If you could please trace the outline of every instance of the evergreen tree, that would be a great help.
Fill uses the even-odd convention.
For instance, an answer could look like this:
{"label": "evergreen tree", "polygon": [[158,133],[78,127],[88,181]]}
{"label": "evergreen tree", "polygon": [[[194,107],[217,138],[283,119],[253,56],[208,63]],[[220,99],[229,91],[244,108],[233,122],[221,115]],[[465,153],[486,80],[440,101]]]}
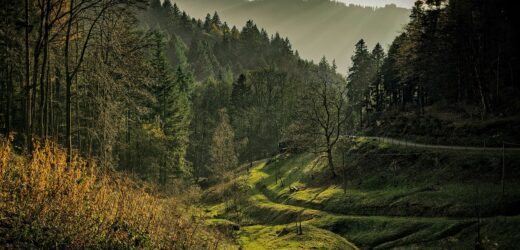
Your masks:
{"label": "evergreen tree", "polygon": [[206,40],[201,40],[197,38],[192,39],[192,43],[190,44],[190,48],[188,56],[188,60],[192,71],[197,79],[205,79],[209,77],[215,77],[219,67],[219,63],[214,54],[211,46]]}
{"label": "evergreen tree", "polygon": [[185,11],[183,11],[180,18],[181,22],[181,26],[184,30],[184,31],[188,33],[192,33],[193,31],[193,23],[190,19],[190,18]]}
{"label": "evergreen tree", "polygon": [[239,40],[240,38],[240,33],[238,29],[237,30],[236,26],[233,26],[231,30],[231,39],[234,40]]}
{"label": "evergreen tree", "polygon": [[227,23],[228,22],[225,22],[223,23],[221,28],[224,33],[228,33],[228,34],[230,33],[230,29]]}
{"label": "evergreen tree", "polygon": [[372,79],[370,65],[371,67],[371,61],[370,54],[365,43],[362,38],[356,45],[354,54],[351,59],[352,59],[352,65],[349,70],[347,80],[347,86],[348,90],[347,95],[350,105],[354,107],[358,111],[360,122],[360,126],[364,125],[363,124],[363,108],[367,109],[368,105],[369,98],[368,93],[368,86],[371,79]]}
{"label": "evergreen tree", "polygon": [[188,143],[190,116],[190,112],[189,93],[182,90],[182,87],[186,87],[190,85],[189,80],[182,75],[172,76],[170,67],[166,60],[164,49],[164,38],[162,34],[158,32],[154,32],[154,49],[151,62],[154,74],[153,79],[154,93],[157,98],[157,103],[155,106],[155,114],[159,119],[161,123],[160,129],[162,130],[165,136],[165,141],[163,142],[166,146],[167,152],[162,159],[160,167],[160,182],[165,185],[170,176],[182,177],[190,174],[189,164],[185,159]]}
{"label": "evergreen tree", "polygon": [[204,30],[209,33],[210,31],[211,33],[212,23],[212,18],[210,14],[208,13],[206,16],[203,26]]}
{"label": "evergreen tree", "polygon": [[181,16],[181,12],[179,8],[175,2],[172,9],[173,16],[176,18],[180,18]]}
{"label": "evergreen tree", "polygon": [[237,112],[241,109],[246,108],[246,103],[248,92],[248,88],[246,84],[246,76],[242,73],[238,78],[236,82],[233,83],[231,97],[231,101],[233,113]]}
{"label": "evergreen tree", "polygon": [[211,24],[216,25],[218,27],[222,26],[222,23],[220,18],[217,12],[215,10],[213,17],[211,19]]}
{"label": "evergreen tree", "polygon": [[242,30],[241,35],[240,37],[242,41],[252,43],[253,46],[255,42],[258,42],[258,38],[260,37],[260,32],[257,27],[257,26],[252,20],[248,20]]}
{"label": "evergreen tree", "polygon": [[154,10],[159,10],[162,6],[161,1],[159,0],[151,0],[150,3],[150,7]]}
{"label": "evergreen tree", "polygon": [[184,69],[186,69],[188,65],[188,60],[187,56],[188,50],[187,46],[184,42],[179,36],[175,35],[173,35],[169,40],[167,46],[167,53],[169,61],[172,67],[181,67]]}
{"label": "evergreen tree", "polygon": [[396,38],[391,45],[388,52],[388,56],[386,57],[382,66],[383,81],[385,96],[389,106],[393,108],[398,108],[402,102],[401,81],[399,74],[399,70],[397,64],[400,49],[399,47],[401,42],[404,38],[404,34],[402,34]]}
{"label": "evergreen tree", "polygon": [[180,91],[186,95],[186,96],[190,96],[193,88],[193,83],[194,81],[191,75],[184,70],[183,67],[179,66],[176,71],[175,76],[175,84],[179,87]]}
{"label": "evergreen tree", "polygon": [[162,8],[166,11],[167,15],[168,15],[172,14],[173,6],[170,0],[164,0],[162,6]]}
{"label": "evergreen tree", "polygon": [[218,124],[219,122],[219,110],[225,108],[223,99],[229,98],[227,96],[223,95],[219,87],[219,83],[212,78],[210,78],[201,84],[195,87],[193,97],[193,120],[190,126],[190,138],[189,159],[193,164],[193,174],[196,181],[200,181],[204,177],[211,177],[214,172],[211,169],[211,160],[210,151],[213,132]]}
{"label": "evergreen tree", "polygon": [[385,56],[384,50],[378,42],[373,49],[371,53],[372,70],[371,74],[373,75],[370,84],[369,88],[370,92],[370,105],[378,112],[382,111],[383,107],[383,79],[382,66],[384,62]]}

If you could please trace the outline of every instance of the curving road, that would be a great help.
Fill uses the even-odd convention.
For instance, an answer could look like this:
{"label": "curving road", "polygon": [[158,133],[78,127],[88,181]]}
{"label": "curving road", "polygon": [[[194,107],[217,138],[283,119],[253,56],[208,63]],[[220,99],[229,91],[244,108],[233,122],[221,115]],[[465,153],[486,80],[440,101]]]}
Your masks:
{"label": "curving road", "polygon": [[395,145],[399,145],[409,147],[421,148],[432,149],[453,150],[468,151],[482,151],[503,152],[501,151],[510,152],[520,152],[520,148],[513,148],[491,147],[480,147],[460,146],[456,146],[436,145],[416,143],[403,140],[401,140],[385,137],[361,136],[348,136],[354,138],[365,138],[373,140],[378,140],[387,143]]}

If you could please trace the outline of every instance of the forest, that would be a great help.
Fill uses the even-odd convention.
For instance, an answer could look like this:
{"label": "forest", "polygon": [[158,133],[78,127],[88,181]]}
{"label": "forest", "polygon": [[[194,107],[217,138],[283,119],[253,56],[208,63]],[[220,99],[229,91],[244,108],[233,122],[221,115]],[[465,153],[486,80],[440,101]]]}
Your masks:
{"label": "forest", "polygon": [[208,13],[213,14],[216,10],[220,16],[224,16],[229,25],[241,26],[252,18],[258,26],[265,28],[271,33],[278,32],[288,37],[295,48],[303,58],[311,60],[318,63],[324,55],[331,61],[335,60],[343,75],[351,63],[350,57],[352,56],[355,43],[361,38],[373,46],[379,42],[385,46],[392,41],[408,21],[410,10],[402,7],[398,7],[390,2],[385,6],[372,7],[375,1],[370,0],[363,6],[352,4],[346,4],[340,1],[320,0],[305,1],[297,0],[285,0],[281,1],[275,0],[249,1],[239,0],[179,0],[175,2],[191,15],[196,18],[204,18]]}
{"label": "forest", "polygon": [[[356,28],[343,27],[346,39],[331,40],[348,53],[312,60],[316,54],[329,54],[328,45],[321,43],[302,56],[284,33],[264,29],[251,18],[241,26],[229,24],[216,6],[232,5],[235,0],[214,3],[161,0],[1,0],[0,12],[0,248],[15,249],[323,249],[512,249],[518,240],[520,191],[517,168],[520,160],[520,111],[519,57],[515,10],[504,0],[417,0],[410,10],[388,6],[382,9],[346,5],[324,0],[291,0],[279,5],[280,13],[261,12],[262,18],[287,18],[288,5],[298,6],[301,12],[345,11],[345,16],[389,12]],[[203,10],[215,8],[203,18],[192,17],[182,5]],[[380,29],[395,35],[390,43],[383,40],[370,46]],[[357,37],[355,46],[342,43],[361,33],[355,29],[367,29],[367,37]],[[339,36],[331,23],[320,23],[324,39],[327,28]],[[403,14],[407,20],[400,30],[391,30]],[[338,65],[333,57],[349,62]],[[296,31],[307,24],[293,24]],[[259,9],[265,1],[254,1]]]}

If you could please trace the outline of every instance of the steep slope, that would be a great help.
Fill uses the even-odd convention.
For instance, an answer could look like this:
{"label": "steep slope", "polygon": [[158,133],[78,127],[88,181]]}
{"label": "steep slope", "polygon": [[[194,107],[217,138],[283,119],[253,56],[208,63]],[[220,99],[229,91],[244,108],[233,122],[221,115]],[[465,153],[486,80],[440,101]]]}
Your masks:
{"label": "steep slope", "polygon": [[168,1],[161,4],[159,0],[151,0],[149,8],[141,12],[139,16],[141,26],[145,29],[158,30],[165,34],[167,41],[166,47],[168,52],[168,58],[173,68],[182,67],[187,67],[199,81],[203,81],[210,77],[217,78],[229,69],[233,74],[238,75],[248,71],[269,68],[274,68],[292,74],[297,75],[303,71],[307,71],[315,65],[301,59],[292,46],[289,40],[279,35],[270,34],[251,20],[233,28],[217,15],[213,15],[204,21],[190,16],[184,8]]}
{"label": "steep slope", "polygon": [[165,46],[170,63],[176,79],[194,78],[193,84],[185,88],[190,91],[193,115],[188,151],[188,161],[193,163],[194,175],[196,179],[212,182],[217,180],[210,152],[213,142],[214,132],[221,120],[220,112],[227,113],[233,130],[235,142],[240,142],[236,148],[240,161],[263,158],[277,151],[278,144],[288,127],[296,121],[297,107],[309,84],[309,79],[317,79],[319,72],[327,72],[335,82],[344,82],[344,77],[337,73],[333,64],[324,59],[318,65],[301,59],[293,49],[289,40],[276,34],[271,37],[267,31],[258,27],[253,21],[248,21],[243,28],[229,27],[216,13],[203,22],[192,18],[177,6],[168,1],[161,4],[159,0],[152,0],[149,9],[142,12],[140,18],[143,28],[150,28],[155,33],[164,34]]}
{"label": "steep slope", "polygon": [[341,72],[346,73],[355,43],[361,38],[365,39],[371,47],[378,42],[388,46],[408,20],[409,10],[391,5],[381,8],[354,6],[327,0],[315,0],[311,1],[295,0],[268,0],[256,1],[234,0],[175,0],[179,5],[197,18],[204,19],[207,13],[212,14],[216,11],[232,25],[241,26],[249,19],[253,19],[258,25],[272,32],[279,32],[287,36],[292,42],[303,58],[318,62],[323,55],[331,59],[335,59]]}
{"label": "steep slope", "polygon": [[[243,226],[238,234],[238,242],[244,244],[261,244],[260,235],[275,241],[284,229],[295,236],[298,222],[302,221],[303,235],[312,238],[316,233],[315,228],[324,229],[348,240],[361,248],[387,249],[392,248],[419,249],[472,249],[478,240],[487,248],[498,246],[505,249],[513,247],[519,239],[517,234],[520,218],[517,204],[520,200],[518,177],[516,169],[520,160],[517,154],[507,154],[504,158],[507,171],[503,198],[500,179],[501,155],[495,153],[481,154],[407,148],[361,139],[349,143],[349,149],[345,151],[345,161],[342,176],[336,180],[331,180],[322,161],[312,154],[282,155],[270,160],[257,162],[255,167],[236,183],[245,182],[251,188],[244,191],[243,202],[214,203],[226,188],[218,186],[205,194],[211,216],[240,222]],[[293,239],[287,248],[302,246],[304,242]],[[342,161],[340,152],[337,152],[338,162]],[[314,241],[320,241],[320,235]],[[231,184],[228,189],[233,189]]]}

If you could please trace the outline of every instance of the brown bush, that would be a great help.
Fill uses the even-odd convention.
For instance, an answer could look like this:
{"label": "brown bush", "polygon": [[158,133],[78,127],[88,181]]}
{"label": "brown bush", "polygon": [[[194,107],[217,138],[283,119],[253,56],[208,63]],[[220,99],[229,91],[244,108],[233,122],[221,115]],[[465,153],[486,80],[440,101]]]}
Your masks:
{"label": "brown bush", "polygon": [[204,218],[188,206],[171,197],[161,198],[148,190],[154,190],[148,185],[136,182],[116,174],[99,174],[95,162],[74,156],[68,165],[65,151],[53,142],[35,143],[31,157],[21,157],[12,152],[11,138],[0,142],[0,245],[17,248],[59,248],[76,249],[80,248],[127,249],[131,248],[176,249],[211,249],[224,247],[225,242],[218,233],[205,227],[203,222]]}

